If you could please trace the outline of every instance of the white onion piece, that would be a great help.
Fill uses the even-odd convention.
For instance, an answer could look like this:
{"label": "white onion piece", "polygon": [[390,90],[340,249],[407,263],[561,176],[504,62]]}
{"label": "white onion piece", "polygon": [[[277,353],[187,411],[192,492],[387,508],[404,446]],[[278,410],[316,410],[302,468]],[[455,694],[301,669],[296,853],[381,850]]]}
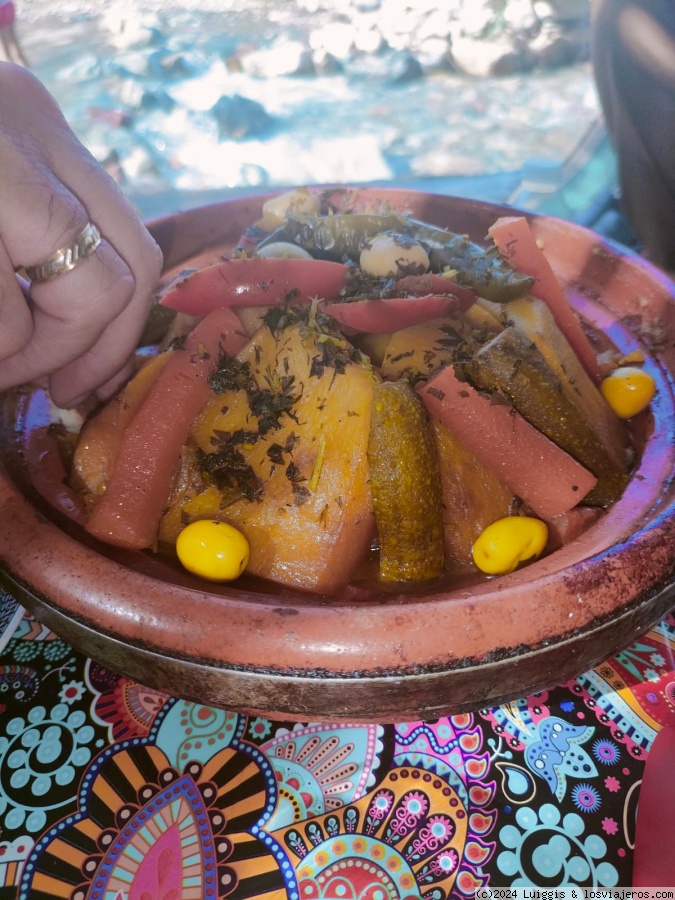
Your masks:
{"label": "white onion piece", "polygon": [[303,248],[293,243],[279,241],[264,246],[256,251],[256,255],[262,258],[308,259],[312,259],[311,254]]}

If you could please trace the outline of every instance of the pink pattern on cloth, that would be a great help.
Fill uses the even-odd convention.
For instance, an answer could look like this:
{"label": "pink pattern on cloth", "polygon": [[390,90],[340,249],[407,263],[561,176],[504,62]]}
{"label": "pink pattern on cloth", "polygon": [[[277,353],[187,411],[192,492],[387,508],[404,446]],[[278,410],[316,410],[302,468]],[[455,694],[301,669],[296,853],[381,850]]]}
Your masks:
{"label": "pink pattern on cloth", "polygon": [[177,900],[181,897],[183,884],[183,862],[179,830],[179,826],[174,824],[151,846],[136,873],[129,890],[129,900],[146,900],[153,897],[159,900]]}

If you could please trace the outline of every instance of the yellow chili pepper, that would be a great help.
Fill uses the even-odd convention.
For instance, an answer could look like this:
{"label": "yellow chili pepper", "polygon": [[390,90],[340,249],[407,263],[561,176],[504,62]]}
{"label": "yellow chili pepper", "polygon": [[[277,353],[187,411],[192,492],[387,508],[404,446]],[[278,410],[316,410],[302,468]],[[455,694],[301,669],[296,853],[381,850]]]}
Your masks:
{"label": "yellow chili pepper", "polygon": [[639,367],[625,366],[616,369],[601,382],[600,389],[607,402],[617,415],[623,419],[631,418],[648,407],[655,394],[656,390],[654,379],[649,374]]}
{"label": "yellow chili pepper", "polygon": [[474,543],[472,550],[473,561],[482,572],[492,575],[506,574],[515,570],[519,564],[539,556],[546,544],[548,537],[548,528],[544,522],[536,518],[520,516],[509,516],[495,521],[485,528]]}

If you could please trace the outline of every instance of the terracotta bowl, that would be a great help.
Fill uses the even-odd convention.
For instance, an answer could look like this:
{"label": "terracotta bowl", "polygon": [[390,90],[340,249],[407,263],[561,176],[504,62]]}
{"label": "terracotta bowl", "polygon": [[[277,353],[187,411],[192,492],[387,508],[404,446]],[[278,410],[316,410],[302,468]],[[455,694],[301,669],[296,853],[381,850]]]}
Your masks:
{"label": "terracotta bowl", "polygon": [[[419,596],[350,589],[332,599],[298,594],[248,582],[217,588],[197,580],[150,553],[128,553],[96,543],[66,514],[70,498],[60,482],[53,449],[40,443],[47,415],[46,398],[40,392],[14,391],[4,396],[0,479],[2,580],[38,619],[85,654],[149,686],[202,703],[291,720],[412,721],[494,705],[570,679],[628,643],[669,612],[675,596],[675,425],[673,379],[675,375],[675,285],[647,263],[585,230],[552,218],[531,218],[579,314],[606,333],[623,352],[641,350],[657,383],[657,398],[637,425],[642,454],[629,487],[613,507],[577,540],[519,572],[471,587]],[[264,198],[235,199],[159,220],[151,226],[165,253],[168,271],[209,260],[236,241],[245,227],[258,218]],[[398,208],[482,242],[492,221],[506,210],[483,203],[399,190],[374,190]]]}

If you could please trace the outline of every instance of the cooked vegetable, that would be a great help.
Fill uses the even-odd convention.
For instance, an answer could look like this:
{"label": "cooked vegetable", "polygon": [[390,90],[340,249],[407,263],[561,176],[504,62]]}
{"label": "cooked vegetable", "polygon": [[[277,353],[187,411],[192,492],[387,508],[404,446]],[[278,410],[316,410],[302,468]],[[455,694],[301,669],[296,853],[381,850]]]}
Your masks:
{"label": "cooked vegetable", "polygon": [[382,277],[395,277],[407,271],[422,274],[429,268],[429,257],[422,244],[401,233],[383,233],[377,235],[367,242],[360,254],[359,263],[361,270],[367,274]]}
{"label": "cooked vegetable", "polygon": [[255,255],[261,258],[302,259],[312,259],[311,255],[303,248],[293,243],[281,241],[269,244],[256,250]]}
{"label": "cooked vegetable", "polygon": [[548,538],[548,530],[545,523],[536,518],[521,516],[509,516],[496,521],[483,530],[474,544],[472,553],[475,564],[482,572],[492,575],[506,574],[515,570],[520,564],[540,555],[544,549]]}
{"label": "cooked vegetable", "polygon": [[446,561],[449,567],[461,570],[472,567],[472,547],[477,535],[490,523],[509,514],[517,505],[517,500],[511,490],[493,474],[452,431],[433,417],[432,422],[440,467]]}
{"label": "cooked vegetable", "polygon": [[431,426],[420,400],[407,382],[384,382],[375,386],[373,397],[373,408],[368,449],[371,487],[380,546],[379,572],[383,581],[420,582],[440,576],[444,568],[444,548],[440,472]]}
{"label": "cooked vegetable", "polygon": [[347,266],[325,260],[284,258],[280,259],[245,258],[226,260],[191,273],[181,280],[176,281],[160,299],[162,305],[193,315],[203,315],[215,308],[265,306],[290,302],[302,304],[317,296],[329,299],[337,298],[345,286],[349,271]]}
{"label": "cooked vegetable", "polygon": [[139,338],[138,343],[138,347],[145,347],[155,344],[160,344],[174,325],[176,317],[176,311],[162,306],[158,303],[154,303],[151,308],[142,333]]}
{"label": "cooked vegetable", "polygon": [[200,322],[187,338],[183,348],[174,350],[123,434],[115,466],[105,492],[93,510],[86,529],[95,536],[112,544],[131,549],[141,549],[154,545],[161,515],[169,495],[181,452],[194,421],[210,394],[209,379],[221,354],[237,352],[244,340],[238,332],[240,322],[230,309],[216,310]]}
{"label": "cooked vegetable", "polygon": [[566,513],[547,519],[548,535],[547,552],[558,549],[574,540],[590,527],[604,512],[600,507],[577,506]]}
{"label": "cooked vegetable", "polygon": [[436,317],[450,313],[460,307],[460,301],[451,295],[438,296],[374,299],[368,299],[344,303],[329,303],[324,306],[324,311],[341,325],[356,331],[376,333],[390,333],[424,321],[431,317]]}
{"label": "cooked vegetable", "polygon": [[655,394],[655,383],[653,377],[639,367],[625,366],[617,369],[604,379],[601,383],[600,388],[603,395],[617,416],[623,419],[629,419],[641,412],[649,406]]}
{"label": "cooked vegetable", "polygon": [[450,294],[458,299],[463,310],[467,309],[478,300],[477,296],[474,292],[447,276],[433,273],[425,273],[416,275],[410,274],[397,279],[394,284],[393,289],[395,295],[418,296],[439,295]]}
{"label": "cooked vegetable", "polygon": [[537,348],[558,381],[561,391],[576,405],[580,407],[586,419],[592,426],[600,442],[618,470],[626,474],[632,461],[633,452],[628,431],[610,407],[580,362],[574,351],[557,325],[551,311],[544,301],[533,298],[523,298],[508,305],[506,312],[506,321],[525,335]]}
{"label": "cooked vegetable", "polygon": [[74,487],[82,493],[87,503],[95,502],[105,491],[116,462],[125,431],[148,394],[157,378],[172,355],[167,351],[156,356],[148,361],[124,388],[83,425],[73,458],[71,472],[71,481]]}
{"label": "cooked vegetable", "polygon": [[454,362],[473,334],[473,326],[463,315],[453,313],[440,317],[430,317],[423,321],[396,331],[388,341],[380,368],[382,376],[390,381],[405,377],[414,384],[436,372],[444,366]]}
{"label": "cooked vegetable", "polygon": [[176,543],[177,556],[184,567],[193,573],[208,580],[223,582],[235,580],[244,572],[248,563],[250,552],[248,541],[239,530],[224,522],[211,519],[201,519],[188,524],[179,534]]}
{"label": "cooked vegetable", "polygon": [[302,214],[315,215],[319,213],[321,204],[320,197],[306,188],[300,188],[279,195],[268,200],[263,204],[262,211],[261,225],[266,231],[270,232],[283,225],[289,214]]}
{"label": "cooked vegetable", "polygon": [[292,216],[278,229],[261,242],[260,246],[279,241],[291,241],[309,251],[313,256],[335,260],[355,262],[359,260],[361,252],[372,239],[385,232],[393,232],[404,235],[422,244],[427,251],[432,269],[438,273],[451,269],[457,281],[483,297],[500,302],[505,302],[528,294],[533,284],[533,278],[514,269],[496,250],[488,251],[462,235],[453,234],[435,226],[394,213],[377,215],[348,213],[328,216]]}
{"label": "cooked vegetable", "polygon": [[251,549],[247,572],[295,588],[331,594],[345,585],[368,550],[375,529],[366,455],[372,403],[373,375],[367,361],[349,344],[301,322],[273,331],[265,325],[232,360],[226,361],[211,380],[215,390],[192,426],[190,440],[198,447],[193,478],[184,479],[191,487],[164,512],[161,535],[170,542],[175,541],[179,528],[193,515],[227,521],[247,536]]}
{"label": "cooked vegetable", "polygon": [[286,222],[260,243],[261,249],[270,243],[281,241],[289,241],[302,247],[315,257],[345,262],[358,263],[361,252],[371,239],[384,232],[404,230],[407,223],[406,218],[397,213],[380,215],[354,214],[323,216],[306,216],[294,215],[288,218]]}
{"label": "cooked vegetable", "polygon": [[423,242],[428,249],[431,266],[436,271],[453,270],[457,281],[473,290],[476,294],[489,300],[502,303],[527,295],[532,288],[533,280],[529,275],[515,269],[494,250],[488,250],[472,242],[465,235],[458,235],[413,219],[409,220],[410,233]]}
{"label": "cooked vegetable", "polygon": [[[500,313],[487,306],[492,307],[497,305],[479,298],[476,302],[465,311],[465,318],[473,325],[476,330],[481,330],[486,333],[497,333],[502,330],[503,326]],[[509,304],[507,308],[510,308],[512,304]]]}
{"label": "cooked vegetable", "polygon": [[[172,314],[170,350],[160,353],[82,430],[70,479],[87,501],[90,533],[121,547],[176,552],[188,569],[209,580],[234,579],[243,571],[286,587],[330,595],[379,571],[378,580],[412,590],[431,581],[505,573],[579,536],[624,489],[634,457],[629,428],[622,420],[650,404],[655,383],[635,360],[603,347],[599,358],[523,216],[499,220],[494,227],[495,246],[487,249],[461,236],[393,211],[371,192],[301,190],[266,202],[261,222],[248,228],[232,258],[179,277],[166,287],[162,302]],[[603,372],[622,366],[599,386],[600,359]]]}
{"label": "cooked vegetable", "polygon": [[220,489],[214,484],[205,484],[200,467],[199,450],[189,438],[187,443],[183,448],[178,470],[165,508],[162,514],[157,534],[157,544],[175,545],[179,534],[186,524],[205,519],[219,519],[226,499]]}
{"label": "cooked vegetable", "polygon": [[513,327],[504,330],[475,352],[463,368],[473,384],[481,390],[504,395],[526,420],[594,474],[598,482],[586,498],[587,502],[605,507],[615,500],[627,485],[628,477],[615,464],[599,440],[592,424],[581,409],[560,387],[560,383],[534,344]]}
{"label": "cooked vegetable", "polygon": [[596,385],[600,382],[602,375],[595,352],[579,321],[567,300],[545,255],[538,245],[526,217],[501,217],[490,227],[489,234],[506,259],[520,271],[532,276],[534,283],[530,292],[545,301],[550,308],[556,322],[588,374]]}
{"label": "cooked vegetable", "polygon": [[418,388],[428,411],[449,428],[475,453],[479,460],[532,509],[535,514],[545,519],[569,510],[582,500],[596,484],[596,477],[533,427],[509,404],[479,392],[456,375],[453,366],[447,366]]}

